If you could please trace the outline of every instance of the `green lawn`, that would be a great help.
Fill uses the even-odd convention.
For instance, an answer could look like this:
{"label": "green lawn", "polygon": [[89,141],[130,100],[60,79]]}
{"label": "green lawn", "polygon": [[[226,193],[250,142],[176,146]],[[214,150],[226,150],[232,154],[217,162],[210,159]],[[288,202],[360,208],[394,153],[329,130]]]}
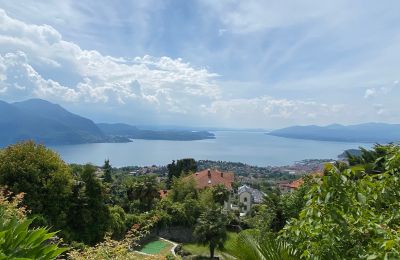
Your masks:
{"label": "green lawn", "polygon": [[140,250],[140,252],[153,255],[159,255],[168,254],[173,245],[170,243],[164,240],[158,238],[154,238],[156,239],[150,241],[142,246]]}
{"label": "green lawn", "polygon": [[365,170],[365,169],[363,165],[357,165],[349,167],[354,171],[360,171]]}
{"label": "green lawn", "polygon": [[[209,256],[209,248],[210,247],[195,243],[186,243],[182,245],[184,250],[189,252],[193,255]],[[232,259],[232,257],[229,257],[229,251],[216,249],[215,254],[215,256],[219,256],[223,259]],[[232,232],[228,232],[226,244],[236,239],[237,235],[237,233]]]}

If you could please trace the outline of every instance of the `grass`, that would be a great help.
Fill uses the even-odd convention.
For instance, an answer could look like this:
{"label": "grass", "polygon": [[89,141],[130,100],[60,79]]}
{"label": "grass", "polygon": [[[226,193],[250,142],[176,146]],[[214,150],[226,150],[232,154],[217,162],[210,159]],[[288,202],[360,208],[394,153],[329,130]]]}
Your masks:
{"label": "grass", "polygon": [[349,167],[354,171],[360,171],[365,170],[365,169],[363,165],[357,165]]}
{"label": "grass", "polygon": [[152,255],[164,255],[168,254],[173,246],[172,244],[166,241],[159,238],[156,238],[152,240],[145,244],[140,248],[140,252]]}
{"label": "grass", "polygon": [[[183,245],[183,249],[188,252],[189,252],[193,255],[196,255],[208,257],[209,255],[209,248],[207,245],[203,245],[195,243],[186,243],[184,244]],[[223,250],[216,249],[215,252],[215,256],[217,256],[223,259],[232,259],[229,254],[229,251],[222,249]],[[227,241],[225,241],[224,246],[232,241],[236,240],[238,234],[234,232],[228,232],[227,237]]]}

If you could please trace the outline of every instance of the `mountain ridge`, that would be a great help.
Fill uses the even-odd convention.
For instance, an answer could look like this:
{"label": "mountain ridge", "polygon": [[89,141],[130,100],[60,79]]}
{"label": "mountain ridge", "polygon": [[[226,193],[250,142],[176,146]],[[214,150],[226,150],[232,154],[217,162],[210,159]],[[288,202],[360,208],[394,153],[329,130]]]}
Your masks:
{"label": "mountain ridge", "polygon": [[61,145],[91,143],[110,143],[131,142],[131,139],[164,140],[180,140],[185,141],[215,138],[214,135],[206,131],[172,130],[143,130],[131,125],[121,123],[111,124],[106,123],[98,124],[89,119],[70,112],[58,104],[52,103],[48,101],[40,99],[29,99],[21,102],[8,103],[0,100],[0,147],[26,140],[31,140],[48,145]]}
{"label": "mountain ridge", "polygon": [[275,130],[265,134],[288,138],[312,140],[325,141],[353,142],[370,143],[381,143],[400,142],[400,124],[394,124],[372,122],[368,123],[349,125],[333,124],[325,126],[310,125],[302,126],[293,126]]}

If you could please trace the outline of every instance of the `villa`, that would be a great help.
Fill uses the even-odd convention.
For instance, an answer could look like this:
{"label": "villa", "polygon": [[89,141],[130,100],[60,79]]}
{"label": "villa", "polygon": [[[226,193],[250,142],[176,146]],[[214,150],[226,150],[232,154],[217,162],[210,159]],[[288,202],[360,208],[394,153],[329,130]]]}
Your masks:
{"label": "villa", "polygon": [[202,189],[215,186],[220,184],[225,186],[226,190],[232,191],[233,187],[234,177],[234,173],[232,172],[225,172],[213,169],[205,169],[207,170],[200,171],[187,176],[184,178],[193,178],[196,184],[196,188],[198,189]]}
{"label": "villa", "polygon": [[262,192],[256,189],[250,187],[246,185],[244,185],[238,188],[238,197],[240,206],[240,211],[242,216],[246,215],[250,212],[253,205],[262,203],[264,198],[266,195]]}

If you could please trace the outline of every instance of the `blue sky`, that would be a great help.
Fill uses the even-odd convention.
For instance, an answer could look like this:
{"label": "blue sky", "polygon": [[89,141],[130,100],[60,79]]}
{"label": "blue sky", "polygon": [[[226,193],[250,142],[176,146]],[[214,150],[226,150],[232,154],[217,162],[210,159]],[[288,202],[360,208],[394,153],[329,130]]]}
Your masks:
{"label": "blue sky", "polygon": [[400,96],[400,17],[398,13],[400,1],[257,1],[213,0],[173,1],[12,1],[0,0],[0,99],[11,102],[35,97],[59,103],[72,111],[91,118],[98,122],[125,122],[135,124],[274,128],[297,124],[326,124],[335,123],[352,124],[372,121],[400,123],[400,107],[398,103]]}

